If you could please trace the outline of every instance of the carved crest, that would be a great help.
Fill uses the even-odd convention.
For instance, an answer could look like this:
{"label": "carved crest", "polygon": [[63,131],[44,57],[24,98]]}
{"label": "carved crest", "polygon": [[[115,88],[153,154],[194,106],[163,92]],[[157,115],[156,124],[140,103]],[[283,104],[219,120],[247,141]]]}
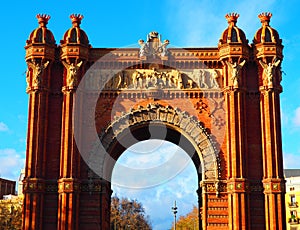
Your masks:
{"label": "carved crest", "polygon": [[169,40],[164,40],[162,43],[160,34],[158,32],[152,31],[154,32],[150,32],[147,36],[147,41],[145,44],[144,40],[140,39],[139,42],[140,47],[140,51],[139,53],[140,57],[153,57],[162,56],[160,57],[168,56],[169,51],[168,53],[167,47],[169,43]]}

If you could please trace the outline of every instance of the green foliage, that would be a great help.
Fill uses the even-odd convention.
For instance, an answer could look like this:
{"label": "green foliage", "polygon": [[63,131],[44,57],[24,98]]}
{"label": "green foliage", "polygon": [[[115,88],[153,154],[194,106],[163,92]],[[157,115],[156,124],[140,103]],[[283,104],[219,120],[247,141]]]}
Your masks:
{"label": "green foliage", "polygon": [[16,199],[6,200],[0,200],[0,230],[20,230],[22,227],[22,213],[23,199],[21,198],[14,198]]}
{"label": "green foliage", "polygon": [[111,202],[111,215],[110,219],[111,227],[112,230],[120,230],[131,229],[148,230],[152,230],[151,225],[148,216],[145,216],[145,212],[143,207],[141,203],[140,203],[135,200],[130,200],[126,198],[119,199],[117,196],[113,196]]}

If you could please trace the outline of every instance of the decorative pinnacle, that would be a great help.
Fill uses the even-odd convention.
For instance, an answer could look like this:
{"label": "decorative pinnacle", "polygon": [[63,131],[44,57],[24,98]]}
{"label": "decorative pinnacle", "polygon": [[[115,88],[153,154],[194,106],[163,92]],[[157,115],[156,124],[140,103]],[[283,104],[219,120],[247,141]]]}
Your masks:
{"label": "decorative pinnacle", "polygon": [[227,20],[229,24],[231,24],[235,25],[239,16],[241,16],[237,13],[229,13],[225,15],[225,17]]}
{"label": "decorative pinnacle", "polygon": [[80,23],[81,25],[81,21],[84,17],[83,15],[79,14],[72,14],[71,13],[70,18],[74,27],[79,27]]}
{"label": "decorative pinnacle", "polygon": [[38,24],[39,22],[40,27],[46,27],[47,24],[50,18],[51,18],[50,15],[44,14],[37,14],[36,16],[38,20]]}
{"label": "decorative pinnacle", "polygon": [[260,14],[259,13],[258,18],[262,21],[260,22],[264,25],[269,25],[270,20],[272,16],[272,13],[268,12],[265,12]]}

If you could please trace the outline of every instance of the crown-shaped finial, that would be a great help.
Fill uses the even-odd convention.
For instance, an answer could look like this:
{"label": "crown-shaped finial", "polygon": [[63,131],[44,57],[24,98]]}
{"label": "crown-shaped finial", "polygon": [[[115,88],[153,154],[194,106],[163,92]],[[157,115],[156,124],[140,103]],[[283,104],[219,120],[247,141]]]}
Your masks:
{"label": "crown-shaped finial", "polygon": [[237,13],[229,13],[225,15],[225,17],[227,20],[229,24],[231,24],[235,25],[239,16],[241,16]]}
{"label": "crown-shaped finial", "polygon": [[260,14],[259,13],[258,18],[262,21],[260,22],[264,25],[269,25],[270,20],[272,16],[272,13],[268,12],[264,12]]}
{"label": "crown-shaped finial", "polygon": [[38,20],[38,24],[39,22],[40,27],[46,27],[47,24],[50,18],[51,18],[50,15],[44,14],[37,14],[36,16]]}
{"label": "crown-shaped finial", "polygon": [[84,18],[83,15],[79,14],[72,14],[71,13],[70,18],[71,19],[73,26],[77,27],[75,26],[79,27],[80,23],[81,25],[81,20]]}

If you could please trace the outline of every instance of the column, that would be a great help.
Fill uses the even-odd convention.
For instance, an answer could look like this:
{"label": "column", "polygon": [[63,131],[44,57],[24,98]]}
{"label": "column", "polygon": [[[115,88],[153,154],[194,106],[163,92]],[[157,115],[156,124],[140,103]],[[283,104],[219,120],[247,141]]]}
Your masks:
{"label": "column", "polygon": [[[80,170],[80,155],[78,152],[74,138],[73,131],[73,125],[72,121],[73,117],[74,103],[76,87],[76,75],[72,76],[68,68],[65,81],[64,81],[66,85],[62,88],[63,95],[62,124],[61,139],[60,170],[60,178],[58,181],[59,204],[58,207],[58,230],[78,229],[79,227],[78,219],[79,215],[79,200],[80,184],[78,179]],[[70,81],[71,76],[74,81]]]}
{"label": "column", "polygon": [[27,92],[29,96],[28,132],[27,137],[26,160],[24,185],[24,203],[25,211],[23,216],[24,224],[23,229],[29,230],[34,229],[43,229],[42,223],[43,209],[43,201],[45,186],[44,180],[45,174],[46,152],[47,129],[48,111],[48,95],[49,91],[48,86],[49,72],[47,67],[49,63],[41,59],[35,60],[27,60],[28,68],[26,79],[27,81]]}
{"label": "column", "polygon": [[[248,184],[246,178],[247,173],[245,166],[245,160],[247,159],[246,136],[245,102],[246,90],[243,88],[245,73],[241,72],[234,72],[232,63],[226,62],[231,71],[224,71],[228,74],[224,92],[225,101],[226,121],[227,152],[228,166],[228,179],[227,184],[228,196],[229,218],[229,229],[234,229],[239,230],[244,229],[248,229],[249,212],[246,211],[248,206],[248,200],[249,198],[247,192]],[[241,69],[245,62],[236,65]],[[234,77],[233,74],[237,74]]]}
{"label": "column", "polygon": [[281,87],[275,87],[268,85],[260,86],[261,98],[260,104],[261,108],[262,134],[263,171],[264,175],[263,182],[265,198],[265,205],[266,227],[267,230],[280,230],[286,228],[285,209],[284,192],[285,194],[285,182],[283,174],[283,162],[281,133],[280,106],[280,102],[279,95],[281,91]]}

